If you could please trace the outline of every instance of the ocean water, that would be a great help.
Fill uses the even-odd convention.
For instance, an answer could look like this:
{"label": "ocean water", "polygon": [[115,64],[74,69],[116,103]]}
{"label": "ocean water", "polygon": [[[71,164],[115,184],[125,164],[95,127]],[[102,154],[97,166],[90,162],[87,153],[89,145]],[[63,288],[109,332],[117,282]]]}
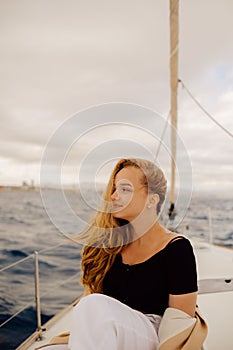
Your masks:
{"label": "ocean water", "polygon": [[[39,191],[33,190],[5,190],[0,191],[0,244],[1,248],[0,257],[0,326],[0,348],[4,350],[13,350],[36,329],[36,318],[34,290],[34,250],[39,251],[39,256],[42,324],[70,303],[82,293],[82,287],[79,282],[80,278],[80,256],[82,247],[66,239],[50,220],[44,208]],[[206,241],[210,239],[215,243],[233,247],[233,225],[232,221],[233,203],[231,198],[220,198],[201,195],[193,197],[187,210],[186,215],[180,226],[181,231],[192,238],[194,236]],[[79,193],[70,191],[66,193],[67,198],[73,209],[86,220],[92,215],[93,210],[86,206]],[[64,221],[64,225],[69,233],[77,233],[78,228],[73,223],[69,215],[65,213],[60,219]],[[14,265],[18,260],[22,263]],[[57,193],[54,189],[54,199]],[[17,315],[7,322],[10,317]],[[88,193],[90,200],[92,195]],[[8,265],[12,267],[5,269]],[[210,230],[210,220],[212,225]]]}

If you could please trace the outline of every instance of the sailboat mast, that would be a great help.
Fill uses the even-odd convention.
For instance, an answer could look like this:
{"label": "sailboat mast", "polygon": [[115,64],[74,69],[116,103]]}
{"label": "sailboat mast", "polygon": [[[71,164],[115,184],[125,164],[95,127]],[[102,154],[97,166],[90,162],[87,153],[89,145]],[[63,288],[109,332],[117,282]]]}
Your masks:
{"label": "sailboat mast", "polygon": [[177,100],[178,78],[178,59],[179,37],[179,0],[170,0],[170,101],[171,105],[170,112],[170,118],[172,127],[171,134],[171,182],[170,199],[170,203],[169,216],[174,211],[175,195],[175,175],[176,153],[176,143],[177,121]]}

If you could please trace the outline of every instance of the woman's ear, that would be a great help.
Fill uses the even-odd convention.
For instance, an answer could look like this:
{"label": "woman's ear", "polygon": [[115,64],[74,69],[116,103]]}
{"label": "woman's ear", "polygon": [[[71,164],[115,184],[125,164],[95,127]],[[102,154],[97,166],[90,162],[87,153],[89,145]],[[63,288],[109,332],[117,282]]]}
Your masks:
{"label": "woman's ear", "polygon": [[156,206],[156,208],[159,202],[160,198],[158,194],[151,194],[149,197],[149,204],[152,206]]}

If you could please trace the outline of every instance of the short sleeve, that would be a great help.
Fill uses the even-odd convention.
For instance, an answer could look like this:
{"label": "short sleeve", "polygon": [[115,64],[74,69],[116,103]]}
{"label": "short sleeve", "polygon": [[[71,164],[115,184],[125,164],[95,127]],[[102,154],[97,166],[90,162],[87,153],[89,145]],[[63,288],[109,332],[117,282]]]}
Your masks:
{"label": "short sleeve", "polygon": [[168,263],[168,288],[169,294],[176,294],[174,295],[185,294],[195,292],[198,290],[197,283],[197,276],[196,263],[194,254],[193,249],[189,240],[185,238],[181,238],[174,241],[169,244],[168,255],[169,256]]}

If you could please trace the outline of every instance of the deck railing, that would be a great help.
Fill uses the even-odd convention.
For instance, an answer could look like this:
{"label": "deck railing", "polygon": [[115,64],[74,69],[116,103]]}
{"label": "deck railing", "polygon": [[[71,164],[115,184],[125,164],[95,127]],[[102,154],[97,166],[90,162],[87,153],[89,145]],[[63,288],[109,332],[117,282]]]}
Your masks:
{"label": "deck railing", "polygon": [[[66,284],[74,280],[79,280],[79,271],[72,275],[64,279],[64,278],[59,282],[51,289],[46,290],[45,292],[41,293],[40,283],[39,260],[39,256],[50,250],[54,250],[62,245],[66,245],[70,242],[66,241],[53,246],[33,253],[8,265],[1,268],[0,273],[5,272],[27,261],[32,260],[32,270],[34,269],[34,298],[30,300],[21,307],[9,317],[4,321],[0,325],[0,329],[7,325],[8,323],[29,307],[32,306],[35,308],[36,314],[36,330],[38,334],[38,338],[40,338],[43,331],[41,320],[41,298],[53,293],[54,292],[54,288],[58,288],[65,284]],[[34,264],[34,268],[33,267]]]}
{"label": "deck railing", "polygon": [[38,337],[40,340],[41,336],[42,329],[41,320],[41,316],[40,297],[40,293],[39,274],[39,266],[38,251],[36,251],[34,252],[35,260],[35,295],[36,309],[37,323],[37,327]]}

